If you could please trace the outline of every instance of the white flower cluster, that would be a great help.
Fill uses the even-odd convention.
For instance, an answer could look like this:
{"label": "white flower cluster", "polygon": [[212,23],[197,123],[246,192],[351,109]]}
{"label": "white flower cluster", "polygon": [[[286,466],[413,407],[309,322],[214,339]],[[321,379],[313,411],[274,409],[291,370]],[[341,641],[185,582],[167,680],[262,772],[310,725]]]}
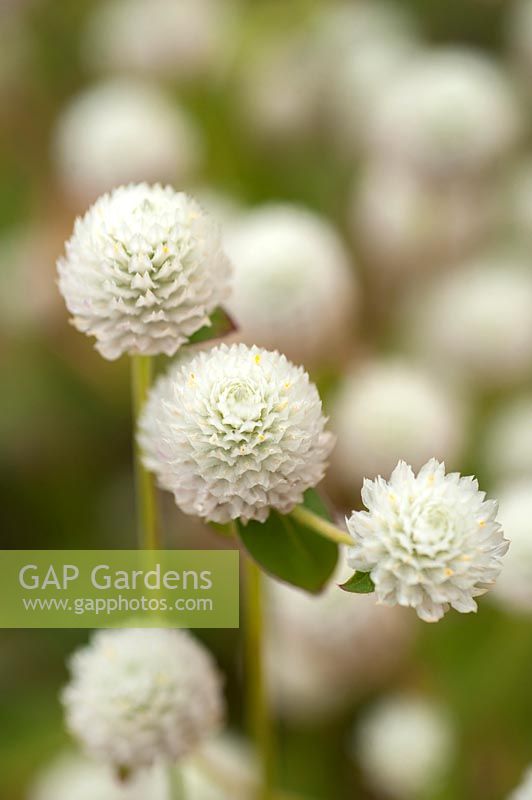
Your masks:
{"label": "white flower cluster", "polygon": [[92,201],[99,195],[119,185],[139,181],[181,181],[190,176],[199,162],[201,137],[193,121],[185,111],[171,101],[157,86],[125,79],[114,79],[92,87],[75,96],[61,113],[56,123],[53,142],[53,154],[61,182],[70,195],[81,200]]}
{"label": "white flower cluster", "polygon": [[321,481],[333,442],[333,436],[325,431],[325,420],[318,392],[303,369],[295,366],[279,353],[234,344],[203,351],[183,364],[178,363],[155,385],[141,418],[139,437],[146,467],[155,473],[162,488],[173,492],[177,505],[186,513],[220,523],[226,523],[233,519],[264,521],[272,508],[284,513],[290,512],[302,499],[304,491]]}
{"label": "white flower cluster", "polygon": [[404,462],[399,462],[388,482],[379,476],[375,481],[364,480],[362,499],[367,510],[353,513],[346,523],[355,543],[349,548],[348,563],[353,569],[371,573],[378,601],[387,605],[397,604],[414,608],[421,619],[428,622],[439,621],[450,607],[464,613],[476,611],[477,605],[474,598],[489,590],[502,569],[502,557],[509,547],[497,518],[497,502],[486,498],[475,479],[454,473],[445,474],[444,464],[432,459],[416,473]]}
{"label": "white flower cluster", "polygon": [[517,104],[505,77],[488,58],[474,51],[455,49],[447,49],[423,54],[412,60],[406,70],[400,70],[375,110],[369,132],[371,148],[384,157],[404,163],[423,173],[440,178],[475,176],[488,169],[506,155],[516,140],[520,126]]}
{"label": "white flower cluster", "polygon": [[369,711],[356,732],[353,744],[353,756],[358,760],[369,782],[376,790],[399,800],[410,800],[414,797],[428,796],[437,788],[440,781],[450,767],[454,748],[454,733],[449,719],[443,710],[433,702],[420,698],[399,695],[383,699],[380,703]]}
{"label": "white flower cluster", "polygon": [[127,73],[149,74],[175,80],[194,80],[219,71],[226,65],[226,51],[233,18],[226,0],[110,0],[98,6],[91,17],[86,31],[84,47],[87,60],[92,67],[98,70],[114,70]]}
{"label": "white flower cluster", "polygon": [[499,516],[505,532],[511,544],[508,554],[504,561],[504,565],[493,591],[493,598],[511,611],[532,612],[532,539],[530,523],[532,516],[532,477],[526,480],[522,479],[505,485],[499,490],[498,495],[500,509]]}
{"label": "white flower cluster", "polygon": [[361,595],[354,603],[351,595],[338,590],[337,584],[346,581],[351,573],[343,559],[326,590],[317,597],[272,580],[268,584],[267,666],[271,692],[279,712],[288,718],[303,721],[324,718],[345,709],[350,702],[384,682],[401,663],[412,640],[412,629],[408,613],[398,608],[389,608],[377,605],[372,595]]}
{"label": "white flower cluster", "polygon": [[532,765],[526,771],[523,777],[522,783],[507,797],[507,800],[532,800]]}
{"label": "white flower cluster", "polygon": [[96,347],[105,358],[115,359],[124,353],[150,355],[162,353],[172,355],[189,336],[209,322],[209,314],[228,296],[230,265],[222,249],[221,235],[217,226],[192,198],[166,187],[138,184],[120,188],[100,198],[82,218],[77,218],[73,235],[66,245],[66,255],[58,261],[59,286],[77,329],[96,337]]}
{"label": "white flower cluster", "polygon": [[495,252],[481,255],[440,276],[412,297],[406,313],[413,348],[425,354],[432,362],[437,361],[441,368],[461,374],[465,380],[495,386],[522,379],[528,374],[532,357],[532,275],[527,258],[512,252]]}
{"label": "white flower cluster", "polygon": [[192,753],[219,725],[224,711],[220,677],[208,651],[185,631],[162,629],[122,629],[97,632],[89,644],[75,653],[70,662],[71,680],[62,694],[68,728],[90,755],[114,766],[135,770],[152,765],[161,760],[176,761]]}
{"label": "white flower cluster", "polygon": [[424,368],[408,361],[396,358],[371,361],[353,370],[344,378],[332,406],[331,426],[338,439],[332,458],[332,469],[335,480],[349,493],[358,493],[362,478],[389,474],[400,458],[405,458],[416,470],[432,456],[454,463],[463,449],[466,435],[466,409],[447,383]]}
{"label": "white flower cluster", "polygon": [[314,363],[331,359],[349,337],[356,314],[357,285],[346,248],[331,224],[320,216],[297,206],[281,205],[268,205],[249,212],[230,226],[224,242],[234,269],[233,291],[226,305],[239,326],[241,336],[246,343],[279,350],[297,362]]}

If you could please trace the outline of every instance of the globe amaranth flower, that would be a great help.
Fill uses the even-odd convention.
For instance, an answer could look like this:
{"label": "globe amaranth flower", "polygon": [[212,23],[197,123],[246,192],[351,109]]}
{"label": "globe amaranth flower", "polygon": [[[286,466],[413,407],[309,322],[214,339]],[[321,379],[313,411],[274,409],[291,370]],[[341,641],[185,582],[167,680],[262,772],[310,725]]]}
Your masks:
{"label": "globe amaranth flower", "polygon": [[30,788],[27,800],[147,800],[170,800],[170,788],[168,778],[164,769],[156,767],[138,772],[125,782],[118,780],[111,767],[98,761],[93,761],[78,754],[66,753],[58,757],[39,774]]}
{"label": "globe amaranth flower", "polygon": [[499,515],[511,545],[500,575],[493,590],[493,599],[508,610],[528,613],[532,612],[532,537],[530,533],[530,521],[532,517],[532,477],[505,483],[498,493],[500,509]]}
{"label": "globe amaranth flower", "polygon": [[176,761],[192,753],[219,725],[224,711],[220,676],[208,651],[185,631],[162,629],[121,629],[98,632],[87,646],[76,652],[70,662],[71,679],[62,696],[68,728],[89,754],[116,767],[134,770],[152,765],[161,760]]}
{"label": "globe amaranth flower", "polygon": [[74,97],[59,115],[55,127],[53,142],[53,155],[61,182],[70,196],[83,201],[92,201],[101,194],[119,185],[137,181],[181,181],[190,176],[198,164],[201,153],[201,136],[193,121],[186,112],[173,102],[155,85],[123,78],[109,80],[91,87]]}
{"label": "globe amaranth flower", "polygon": [[440,369],[456,373],[464,380],[494,387],[518,381],[528,376],[532,357],[532,278],[528,257],[518,252],[497,250],[473,257],[454,269],[440,275],[409,298],[405,322],[412,349],[439,365]]}
{"label": "globe amaranth flower", "polygon": [[280,204],[263,206],[248,213],[228,228],[225,245],[234,268],[234,284],[228,307],[239,327],[239,334],[246,343],[279,350],[298,363],[329,361],[335,352],[341,352],[356,316],[357,282],[347,251],[339,235],[327,220],[301,207]]}
{"label": "globe amaranth flower", "polygon": [[106,358],[115,359],[124,353],[148,355],[165,354],[172,355],[189,336],[209,322],[209,314],[228,296],[230,265],[223,251],[218,227],[193,199],[168,187],[139,184],[119,188],[99,198],[84,216],[76,221],[73,235],[66,245],[66,255],[58,261],[59,286],[77,329],[95,337],[97,350]]}
{"label": "globe amaranth flower", "polygon": [[225,68],[234,42],[232,4],[226,0],[109,0],[97,6],[89,17],[83,47],[88,65],[99,71],[113,71],[155,76],[182,82],[201,79],[211,75],[219,75]]}
{"label": "globe amaranth flower", "polygon": [[532,766],[529,766],[525,772],[521,783],[507,798],[507,800],[532,800]]}
{"label": "globe amaranth flower", "polygon": [[451,765],[455,744],[452,724],[444,710],[433,701],[414,696],[400,695],[385,698],[367,712],[354,734],[352,752],[366,776],[367,780],[378,792],[399,800],[407,800],[433,792]]}
{"label": "globe amaranth flower", "polygon": [[415,608],[419,617],[428,622],[438,621],[450,607],[464,613],[476,611],[477,607],[474,597],[481,595],[490,589],[502,568],[502,557],[509,547],[497,518],[497,501],[487,500],[484,492],[479,491],[478,483],[473,477],[462,477],[457,473],[445,474],[445,465],[432,458],[416,473],[404,462],[400,461],[388,482],[379,476],[375,481],[364,480],[362,499],[367,510],[354,512],[346,523],[354,541],[348,552],[348,563],[356,570],[371,573],[378,601],[387,605],[397,604]]}
{"label": "globe amaranth flower", "polygon": [[403,163],[431,177],[462,180],[466,176],[477,176],[487,171],[509,153],[517,138],[520,126],[518,106],[509,81],[489,59],[473,50],[450,48],[427,52],[413,59],[405,69],[399,71],[386,92],[382,94],[369,125],[368,142],[373,151],[386,158]]}
{"label": "globe amaranth flower", "polygon": [[179,363],[155,385],[140,420],[139,440],[146,467],[155,473],[162,488],[173,492],[177,505],[186,513],[220,523],[235,519],[264,521],[272,508],[287,514],[302,500],[304,491],[321,481],[333,442],[333,436],[325,431],[326,422],[317,390],[304,370],[291,364],[282,354],[236,344],[200,352],[194,359]]}
{"label": "globe amaranth flower", "polygon": [[332,458],[332,477],[347,493],[358,493],[363,477],[373,478],[380,474],[389,474],[401,456],[418,470],[432,455],[450,462],[455,462],[463,449],[466,437],[467,408],[449,382],[424,367],[402,358],[381,358],[359,365],[348,373],[340,385],[331,409],[331,426],[338,439]]}
{"label": "globe amaranth flower", "polygon": [[266,654],[270,692],[280,714],[289,719],[304,721],[328,718],[346,708],[351,702],[385,682],[402,663],[412,641],[412,619],[406,610],[377,605],[373,595],[360,596],[355,603],[351,595],[338,591],[337,584],[346,580],[351,573],[343,557],[334,577],[323,593],[317,596],[308,594],[276,581],[268,581],[268,590]]}

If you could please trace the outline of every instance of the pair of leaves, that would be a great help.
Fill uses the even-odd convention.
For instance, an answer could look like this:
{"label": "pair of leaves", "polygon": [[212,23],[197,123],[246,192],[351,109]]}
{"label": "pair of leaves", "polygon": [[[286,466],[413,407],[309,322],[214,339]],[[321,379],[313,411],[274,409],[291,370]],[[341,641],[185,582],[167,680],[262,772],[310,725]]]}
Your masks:
{"label": "pair of leaves", "polygon": [[[311,593],[320,593],[335,570],[338,556],[338,548],[335,543],[325,538],[312,529],[291,517],[272,511],[264,524],[252,520],[245,525],[238,520],[236,524],[239,538],[246,550],[262,569],[274,577]],[[327,509],[318,494],[312,489],[305,492],[303,505],[321,517],[329,519]]]}

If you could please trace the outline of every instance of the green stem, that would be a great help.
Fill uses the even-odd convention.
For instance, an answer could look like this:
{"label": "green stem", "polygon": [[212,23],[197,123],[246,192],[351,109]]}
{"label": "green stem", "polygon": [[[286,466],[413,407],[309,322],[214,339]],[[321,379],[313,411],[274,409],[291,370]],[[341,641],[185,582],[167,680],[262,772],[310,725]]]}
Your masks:
{"label": "green stem", "polygon": [[313,529],[316,533],[337,543],[351,545],[353,544],[353,540],[348,534],[318,515],[303,506],[296,506],[289,515],[302,524]]}
{"label": "green stem", "polygon": [[186,800],[186,790],[182,771],[180,767],[172,764],[168,769],[169,786],[170,790],[169,796],[169,800]]}
{"label": "green stem", "polygon": [[132,397],[134,424],[134,440],[136,495],[139,547],[149,550],[157,549],[159,545],[157,522],[156,493],[153,477],[143,466],[138,445],[135,438],[137,421],[144,405],[151,384],[152,374],[152,357],[140,356],[132,356],[131,363]]}
{"label": "green stem", "polygon": [[260,760],[262,777],[261,788],[258,797],[262,800],[272,800],[273,796],[274,768],[274,739],[272,722],[269,711],[266,686],[263,653],[263,589],[260,569],[249,557],[244,556],[245,573],[244,588],[244,607],[245,621],[244,645],[245,649],[246,707],[250,734],[255,743]]}

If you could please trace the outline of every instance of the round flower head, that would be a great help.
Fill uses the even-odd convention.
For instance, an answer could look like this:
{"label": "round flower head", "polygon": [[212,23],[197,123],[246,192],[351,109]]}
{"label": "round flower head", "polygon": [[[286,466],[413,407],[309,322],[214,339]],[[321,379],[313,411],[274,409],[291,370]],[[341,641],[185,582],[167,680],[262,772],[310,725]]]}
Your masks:
{"label": "round flower head", "polygon": [[411,65],[397,75],[375,110],[369,133],[371,146],[382,155],[398,160],[433,176],[459,178],[481,172],[495,164],[514,145],[519,127],[517,105],[505,77],[490,60],[473,51],[448,49],[425,54],[412,61]]}
{"label": "round flower head", "polygon": [[170,800],[170,788],[165,771],[159,767],[138,772],[125,782],[119,781],[111,768],[107,765],[89,760],[79,755],[65,754],[58,758],[39,775],[30,789],[27,800],[147,800]]}
{"label": "round flower head", "polygon": [[357,492],[362,478],[389,473],[402,456],[417,469],[434,454],[443,460],[454,462],[463,448],[466,435],[466,414],[463,406],[448,385],[430,372],[409,362],[396,359],[384,359],[368,363],[348,374],[341,385],[332,407],[331,426],[338,436],[332,462],[334,479],[348,492]]}
{"label": "round flower head", "polygon": [[522,783],[507,797],[507,800],[532,800],[532,765],[526,771],[523,777]]}
{"label": "round flower head", "polygon": [[409,335],[412,341],[412,348],[418,350],[445,369],[459,373],[464,379],[494,386],[516,381],[528,375],[532,358],[532,276],[528,260],[512,253],[502,254],[496,253],[478,257],[454,270],[440,276],[413,298],[407,310]]}
{"label": "round flower head", "polygon": [[150,766],[160,760],[174,761],[183,758],[196,749],[219,725],[223,710],[220,678],[209,652],[186,632],[166,629],[121,629],[98,632],[87,646],[75,653],[70,663],[71,679],[63,694],[67,726],[89,754],[118,768],[137,769]]}
{"label": "round flower head", "polygon": [[241,345],[224,345],[198,354],[193,360],[177,365],[155,385],[141,418],[139,437],[146,467],[155,473],[162,488],[173,492],[177,505],[186,513],[220,523],[226,523],[233,519],[265,521],[271,508],[286,514],[302,501],[303,493],[322,479],[334,438],[325,431],[325,419],[317,390],[304,370],[291,364],[282,354]]}
{"label": "round flower head", "polygon": [[93,200],[100,194],[121,184],[139,180],[180,182],[194,170],[198,162],[200,135],[186,113],[173,103],[155,86],[124,79],[115,79],[88,89],[73,98],[57,119],[53,143],[53,153],[61,181],[71,195],[82,200]]}
{"label": "round flower head", "polygon": [[493,596],[500,604],[512,611],[532,612],[532,536],[530,524],[532,517],[532,477],[505,485],[498,493],[500,509],[499,517],[511,544],[508,554],[504,561],[502,572],[494,587]]}
{"label": "round flower head", "polygon": [[298,362],[316,362],[327,359],[344,344],[356,311],[357,286],[347,252],[339,236],[327,220],[297,206],[271,205],[252,211],[231,227],[225,239],[226,248],[234,268],[234,284],[228,307],[238,324],[241,336],[247,343],[280,350]]}
{"label": "round flower head", "polygon": [[228,3],[223,0],[109,0],[99,6],[89,21],[85,39],[85,53],[90,65],[99,70],[113,70],[146,74],[186,81],[202,78],[214,71],[218,72],[226,66],[226,46],[230,40],[232,17]]}
{"label": "round flower head", "polygon": [[371,573],[378,601],[387,605],[413,606],[421,619],[428,622],[438,621],[450,607],[464,613],[476,611],[478,606],[473,598],[483,594],[490,589],[502,568],[502,557],[509,547],[497,518],[497,502],[486,498],[475,479],[454,473],[446,474],[443,464],[431,458],[415,475],[411,467],[401,460],[388,481],[379,476],[375,481],[364,480],[362,499],[367,510],[353,513],[346,523],[355,543],[349,548],[348,564],[356,570]]}
{"label": "round flower head", "polygon": [[414,797],[430,795],[451,765],[454,747],[454,734],[449,718],[440,707],[428,700],[405,696],[394,696],[382,700],[366,714],[355,733],[353,744],[353,755],[359,762],[369,782],[377,791],[397,800],[410,800]]}
{"label": "round flower head", "polygon": [[327,717],[345,709],[349,702],[379,685],[393,674],[407,652],[412,639],[409,614],[401,609],[376,605],[375,598],[369,595],[361,596],[354,602],[352,596],[338,590],[337,583],[347,580],[351,573],[344,560],[326,590],[320,596],[313,596],[278,582],[269,582],[268,626],[267,647],[269,682],[279,712],[288,718],[305,721]]}
{"label": "round flower head", "polygon": [[526,396],[513,401],[499,409],[494,415],[484,436],[483,460],[492,475],[501,479],[512,477],[528,476],[532,478],[532,396]]}
{"label": "round flower head", "polygon": [[386,162],[377,161],[371,164],[361,179],[355,182],[349,213],[350,226],[355,238],[360,244],[368,261],[382,273],[402,275],[406,272],[423,271],[466,254],[481,241],[490,228],[494,215],[494,200],[485,186],[481,192],[477,186],[438,186],[413,172],[398,165],[392,166]]}
{"label": "round flower head", "polygon": [[222,249],[220,232],[217,226],[192,198],[166,187],[138,184],[120,188],[99,198],[84,216],[76,221],[73,235],[66,245],[66,255],[58,261],[59,286],[77,329],[97,338],[96,347],[105,358],[115,359],[124,353],[150,355],[164,353],[172,356],[189,336],[208,323],[210,314],[228,294],[230,265]]}

